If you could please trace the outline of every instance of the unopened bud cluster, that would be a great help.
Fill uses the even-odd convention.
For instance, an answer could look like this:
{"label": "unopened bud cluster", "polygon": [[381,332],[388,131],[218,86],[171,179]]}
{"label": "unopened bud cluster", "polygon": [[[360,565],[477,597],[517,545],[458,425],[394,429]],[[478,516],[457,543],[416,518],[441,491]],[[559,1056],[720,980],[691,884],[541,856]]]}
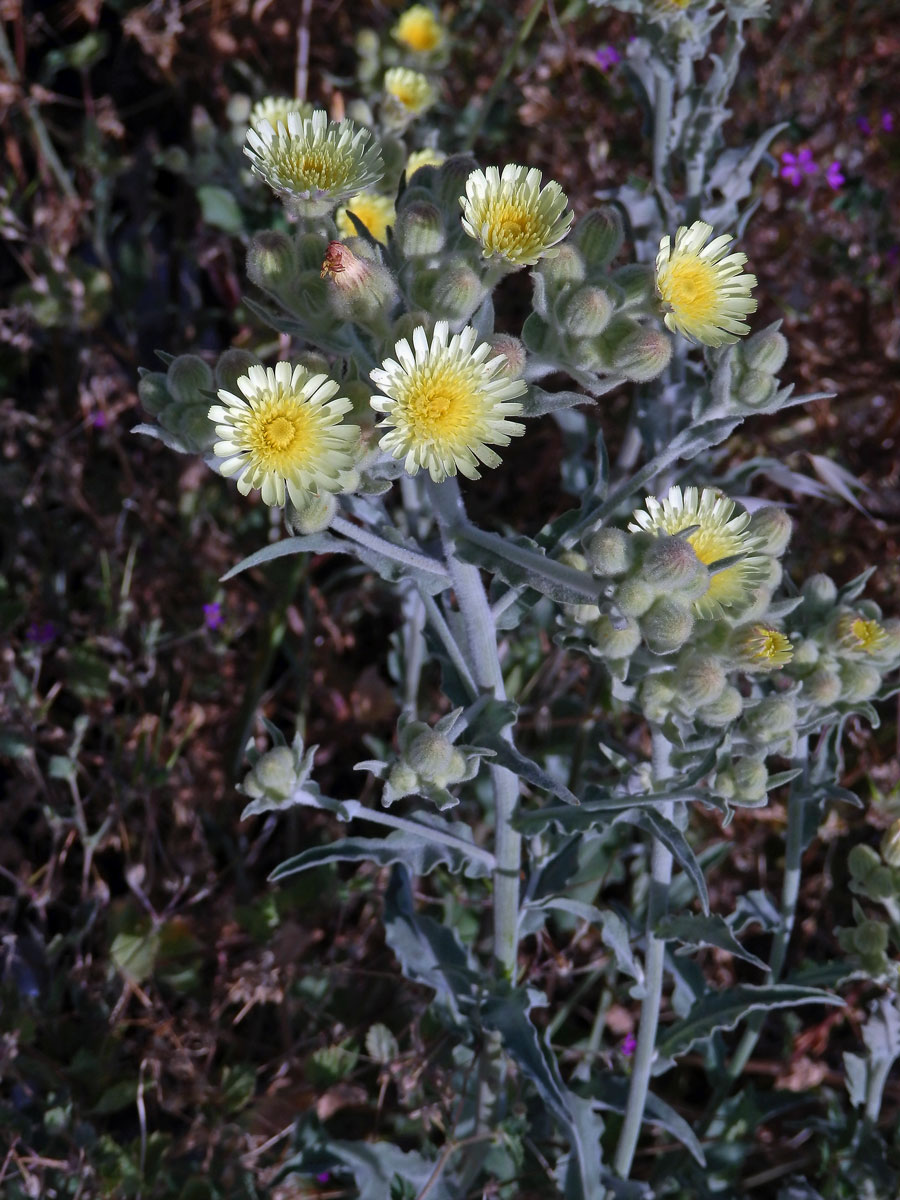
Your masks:
{"label": "unopened bud cluster", "polygon": [[[900,895],[900,821],[895,821],[882,838],[881,853],[864,844],[856,844],[846,857],[850,876],[850,890],[858,896],[883,906],[890,917],[896,918],[898,902]],[[874,918],[867,913],[858,902],[854,900],[853,909],[856,926],[837,929],[838,941],[844,951],[858,959],[861,967],[873,979],[897,981],[897,966],[888,955],[891,926],[890,921]]]}
{"label": "unopened bud cluster", "polygon": [[612,376],[640,383],[655,378],[667,368],[672,352],[672,338],[655,323],[641,323],[654,315],[654,278],[651,268],[640,263],[611,268],[624,240],[623,222],[617,210],[609,206],[591,210],[576,224],[571,235],[554,258],[545,259],[535,271],[533,313],[526,322],[522,335],[529,350],[547,367],[570,368],[600,376]]}

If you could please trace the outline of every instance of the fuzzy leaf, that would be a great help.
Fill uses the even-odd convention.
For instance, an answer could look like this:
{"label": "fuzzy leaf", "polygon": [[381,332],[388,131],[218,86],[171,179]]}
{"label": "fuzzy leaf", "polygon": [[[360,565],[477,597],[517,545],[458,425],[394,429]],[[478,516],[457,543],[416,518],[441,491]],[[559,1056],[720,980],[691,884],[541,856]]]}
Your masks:
{"label": "fuzzy leaf", "polygon": [[383,867],[398,864],[404,865],[413,875],[427,875],[439,866],[445,866],[454,874],[462,872],[471,875],[479,867],[465,853],[443,844],[429,841],[425,830],[421,836],[405,831],[396,831],[383,838],[350,837],[337,840],[325,846],[311,848],[287,860],[274,869],[269,877],[270,882],[277,882],[289,876],[330,863],[343,862],[371,862]]}
{"label": "fuzzy leaf", "polygon": [[[648,1122],[658,1124],[682,1143],[701,1166],[705,1166],[705,1158],[700,1142],[689,1124],[667,1103],[650,1092],[647,1096],[645,1118]],[[606,1074],[591,1082],[590,1089],[592,1098],[598,1107],[623,1114],[626,1109],[629,1086],[627,1079],[621,1076]]]}
{"label": "fuzzy leaf", "polygon": [[663,843],[689,876],[693,883],[705,914],[709,915],[709,900],[705,879],[701,868],[693,852],[684,836],[675,824],[653,809],[625,811],[616,821],[631,824],[656,837]]}
{"label": "fuzzy leaf", "polygon": [[468,526],[455,532],[455,542],[458,554],[465,561],[485,569],[498,576],[512,587],[530,587],[562,604],[580,604],[598,601],[604,586],[591,575],[550,559],[535,542],[523,537],[505,538]]}
{"label": "fuzzy leaf", "polygon": [[667,916],[660,921],[656,929],[656,936],[666,940],[676,940],[682,943],[684,950],[709,946],[723,950],[750,963],[761,970],[768,971],[767,964],[742,946],[722,917],[714,914],[703,916],[691,914],[685,914],[676,916]]}

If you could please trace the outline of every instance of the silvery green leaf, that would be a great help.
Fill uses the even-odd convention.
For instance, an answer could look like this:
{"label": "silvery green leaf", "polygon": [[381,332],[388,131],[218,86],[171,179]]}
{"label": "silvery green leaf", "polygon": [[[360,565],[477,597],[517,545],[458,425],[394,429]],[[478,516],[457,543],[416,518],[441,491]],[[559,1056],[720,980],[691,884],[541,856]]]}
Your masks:
{"label": "silvery green leaf", "polygon": [[458,555],[465,561],[487,569],[513,587],[530,587],[563,604],[583,604],[586,600],[596,602],[602,593],[603,585],[589,574],[550,559],[533,540],[520,536],[502,537],[468,526],[455,531],[455,543]]}
{"label": "silvery green leaf", "polygon": [[[650,1092],[647,1096],[645,1120],[659,1125],[681,1142],[701,1166],[705,1166],[705,1158],[700,1142],[689,1124],[667,1103]],[[594,1106],[624,1114],[628,1100],[629,1082],[625,1077],[606,1073],[590,1082],[589,1089]]]}
{"label": "silvery green leaf", "polygon": [[705,878],[694,853],[684,836],[675,824],[653,808],[637,810],[633,809],[623,813],[616,818],[616,822],[631,824],[659,839],[691,878],[705,914],[709,915],[709,901]]}
{"label": "silvery green leaf", "polygon": [[180,454],[196,454],[197,452],[194,448],[189,446],[177,435],[159,425],[155,425],[147,423],[141,423],[131,428],[130,433],[139,434],[160,440],[168,449]]}
{"label": "silvery green leaf", "polygon": [[656,936],[662,939],[679,941],[683,948],[677,954],[693,948],[713,946],[746,961],[761,970],[768,971],[767,964],[743,947],[722,917],[714,914],[703,916],[693,914],[667,915],[656,925]]}
{"label": "silvery green leaf", "polygon": [[854,1107],[858,1108],[864,1105],[867,1097],[868,1071],[868,1064],[864,1058],[849,1052],[843,1052],[843,1058],[845,1073],[845,1082],[850,1103]]}
{"label": "silvery green leaf", "polygon": [[548,392],[532,383],[527,393],[520,401],[522,405],[522,415],[526,417],[537,417],[563,410],[572,408],[578,405],[592,403],[592,398],[583,394],[569,390],[563,390],[555,392]]}
{"label": "silvery green leaf", "polygon": [[803,987],[784,983],[769,985],[740,985],[719,993],[708,993],[694,1005],[686,1018],[666,1028],[657,1046],[659,1069],[667,1069],[678,1055],[685,1053],[695,1044],[720,1029],[733,1029],[752,1012],[810,1004],[843,1005],[843,999],[818,988]]}
{"label": "silvery green leaf", "polygon": [[867,495],[871,489],[849,471],[831,459],[821,455],[806,453],[817,476],[829,489],[869,519],[874,521],[874,519],[856,498],[852,489],[857,489]]}
{"label": "silvery green leaf", "polygon": [[766,619],[775,622],[783,620],[795,610],[803,601],[803,595],[798,595],[793,597],[783,598],[770,604],[766,614]]}
{"label": "silvery green leaf", "polygon": [[327,533],[321,533],[282,539],[263,548],[248,556],[232,568],[222,577],[222,581],[226,581],[247,570],[278,558],[303,553],[330,553],[349,552],[345,543]]}
{"label": "silvery green leaf", "polygon": [[759,924],[766,933],[775,932],[782,925],[782,918],[777,908],[764,890],[756,889],[737,895],[734,912],[726,920],[735,933],[741,933],[749,924]]}
{"label": "silvery green leaf", "polygon": [[492,296],[488,293],[468,323],[475,329],[478,335],[479,341],[487,341],[494,332],[494,308]]}
{"label": "silvery green leaf", "polygon": [[[769,775],[766,782],[766,787],[767,791],[772,790],[785,785],[800,776],[803,772],[803,768],[797,767],[773,774]],[[731,802],[740,805],[740,800],[734,798]]]}
{"label": "silvery green leaf", "polygon": [[365,1037],[365,1043],[366,1053],[376,1062],[385,1066],[393,1062],[399,1057],[399,1046],[396,1038],[390,1029],[382,1023],[376,1023],[369,1028]]}
{"label": "silvery green leaf", "polygon": [[[435,1160],[428,1159],[415,1151],[405,1151],[391,1142],[345,1141],[328,1140],[327,1152],[343,1164],[352,1177],[354,1195],[360,1200],[386,1200],[393,1195],[398,1181],[409,1186],[413,1195],[419,1195],[433,1177],[436,1165]],[[429,1200],[454,1200],[452,1173],[445,1171],[433,1182],[428,1191]]]}
{"label": "silvery green leaf", "polygon": [[869,579],[876,570],[877,566],[870,566],[838,590],[838,602],[846,604],[851,604],[862,594]]}
{"label": "silvery green leaf", "polygon": [[495,757],[492,765],[505,767],[527,783],[551,794],[564,801],[568,805],[576,806],[581,803],[572,791],[563,783],[519,751],[509,742],[497,735],[487,735],[479,738],[479,744],[494,752]]}
{"label": "silvery green leaf", "polygon": [[525,834],[538,834],[553,825],[561,832],[587,831],[598,826],[610,824],[616,815],[631,809],[661,807],[670,801],[700,801],[710,806],[724,807],[703,790],[689,790],[660,794],[631,795],[624,792],[606,792],[598,787],[592,786],[587,789],[584,800],[576,807],[548,807],[518,812],[513,820],[514,827]]}
{"label": "silvery green leaf", "polygon": [[863,1027],[862,1033],[863,1039],[873,1063],[894,1062],[900,1055],[900,1013],[895,996],[886,993],[872,1007],[870,1016]]}
{"label": "silvery green leaf", "polygon": [[425,875],[442,865],[455,874],[462,873],[471,876],[485,873],[484,864],[468,857],[464,850],[436,841],[429,840],[426,828],[420,833],[397,829],[385,838],[348,837],[339,839],[324,846],[314,847],[288,859],[273,870],[269,877],[270,882],[277,882],[292,875],[327,864],[339,862],[372,862],[379,866],[402,864],[414,875]]}
{"label": "silvery green leaf", "polygon": [[798,1177],[794,1177],[788,1181],[787,1185],[779,1189],[776,1200],[824,1200],[823,1196],[805,1179]]}

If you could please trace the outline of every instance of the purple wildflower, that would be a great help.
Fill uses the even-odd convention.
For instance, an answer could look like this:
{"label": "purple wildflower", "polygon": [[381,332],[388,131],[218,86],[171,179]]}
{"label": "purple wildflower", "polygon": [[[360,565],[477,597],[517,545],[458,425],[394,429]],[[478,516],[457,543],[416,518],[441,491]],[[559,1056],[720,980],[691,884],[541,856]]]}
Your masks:
{"label": "purple wildflower", "polygon": [[205,623],[207,628],[213,630],[217,629],[224,623],[224,617],[221,611],[221,605],[217,601],[203,605],[203,611]]}
{"label": "purple wildflower", "polygon": [[331,1177],[330,1172],[326,1171],[320,1173],[316,1175],[316,1181],[323,1184],[329,1182]]}
{"label": "purple wildflower", "polygon": [[841,164],[836,161],[829,166],[824,179],[833,190],[838,190],[845,182],[845,177],[842,172]]}
{"label": "purple wildflower", "polygon": [[107,424],[107,417],[105,413],[98,410],[92,415],[91,422],[94,427],[99,428],[104,428]]}
{"label": "purple wildflower", "polygon": [[893,266],[900,258],[900,245],[894,244],[889,247],[885,252],[884,257],[886,262]]}
{"label": "purple wildflower", "polygon": [[46,645],[52,642],[56,637],[58,632],[55,625],[52,621],[45,621],[43,622],[32,622],[26,632],[26,640],[39,645]]}
{"label": "purple wildflower", "polygon": [[601,71],[605,72],[622,60],[616,48],[606,45],[599,48],[595,53],[594,57],[597,64]]}
{"label": "purple wildflower", "polygon": [[621,1044],[620,1051],[624,1057],[630,1057],[635,1051],[637,1043],[633,1033],[628,1033]]}
{"label": "purple wildflower", "polygon": [[872,133],[872,128],[868,119],[864,116],[858,116],[856,123],[858,128],[863,135],[867,136]]}
{"label": "purple wildflower", "polygon": [[894,119],[892,114],[887,111],[883,111],[881,115],[881,127],[884,132],[892,132],[894,127]]}
{"label": "purple wildflower", "polygon": [[788,151],[781,154],[782,165],[780,174],[795,187],[800,185],[804,175],[812,175],[818,172],[818,167],[815,162],[811,150],[803,148],[796,155]]}

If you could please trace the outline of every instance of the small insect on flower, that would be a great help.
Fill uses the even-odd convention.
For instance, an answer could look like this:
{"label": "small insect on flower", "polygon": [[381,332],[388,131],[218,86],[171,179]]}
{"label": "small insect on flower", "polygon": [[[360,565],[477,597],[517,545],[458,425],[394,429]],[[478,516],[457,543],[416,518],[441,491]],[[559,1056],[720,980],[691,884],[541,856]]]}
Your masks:
{"label": "small insect on flower", "polygon": [[714,228],[705,222],[696,221],[690,227],[682,226],[677,230],[673,247],[669,235],[662,237],[656,263],[656,286],[665,311],[664,320],[669,329],[693,341],[716,347],[736,341],[750,330],[743,318],[756,310],[758,302],[749,295],[757,283],[757,276],[742,272],[747,259],[744,253],[724,254],[733,239],[731,235],[722,235],[708,242]]}
{"label": "small insect on flower", "polygon": [[422,4],[416,4],[403,13],[392,30],[392,37],[407,49],[419,54],[429,54],[440,48],[445,41],[446,31],[438,18],[431,9]]}
{"label": "small insect on flower", "polygon": [[694,610],[701,618],[716,619],[726,615],[737,616],[753,602],[757,589],[767,576],[769,559],[759,553],[761,540],[749,531],[750,515],[744,511],[735,515],[735,502],[712,488],[704,488],[701,494],[696,487],[682,488],[675,484],[662,500],[649,496],[645,502],[645,509],[636,510],[628,527],[631,531],[673,535],[695,527],[686,537],[699,560],[709,567],[738,555],[745,555],[739,562],[712,573],[708,591],[694,601]]}
{"label": "small insect on flower", "polygon": [[342,476],[354,469],[360,430],[356,425],[341,424],[341,417],[353,408],[349,398],[335,397],[340,385],[323,374],[313,374],[303,367],[280,361],[273,369],[255,365],[236,381],[242,397],[222,389],[217,393],[223,404],[210,407],[209,416],[222,440],[214,445],[214,453],[225,459],[217,468],[224,477],[237,476],[238,490],[245,496],[253,489],[260,489],[263,502],[270,506],[285,505],[285,489],[294,504],[301,508],[312,494],[341,491]]}
{"label": "small insect on flower", "polygon": [[320,109],[306,119],[296,112],[287,112],[286,123],[274,125],[266,119],[261,119],[258,128],[248,128],[244,150],[251,162],[251,169],[307,217],[323,216],[331,212],[339,202],[356,194],[382,177],[384,169],[380,151],[368,130],[356,126],[352,121],[330,122],[325,111]]}
{"label": "small insect on flower", "polygon": [[550,181],[541,189],[541,171],[509,163],[500,174],[497,166],[472,172],[467,179],[464,197],[459,198],[463,212],[462,224],[466,233],[481,244],[484,258],[498,258],[514,267],[533,265],[541,258],[554,255],[552,248],[568,234],[575,215],[567,210],[568,200],[558,183]]}
{"label": "small insect on flower", "polygon": [[486,343],[475,346],[479,334],[469,325],[450,339],[447,321],[436,323],[431,343],[422,325],[413,330],[412,345],[404,338],[395,345],[396,359],[387,359],[380,368],[371,372],[371,379],[380,392],[371,399],[372,408],[386,416],[379,429],[388,428],[379,445],[395,458],[403,458],[405,470],[413,475],[424,467],[437,483],[458,472],[473,480],[480,478],[478,464],[495,468],[502,460],[487,444],[507,446],[513,436],[522,435],[525,426],[507,419],[522,412],[522,405],[514,400],[528,389],[522,379],[511,378],[506,371],[507,359]]}

